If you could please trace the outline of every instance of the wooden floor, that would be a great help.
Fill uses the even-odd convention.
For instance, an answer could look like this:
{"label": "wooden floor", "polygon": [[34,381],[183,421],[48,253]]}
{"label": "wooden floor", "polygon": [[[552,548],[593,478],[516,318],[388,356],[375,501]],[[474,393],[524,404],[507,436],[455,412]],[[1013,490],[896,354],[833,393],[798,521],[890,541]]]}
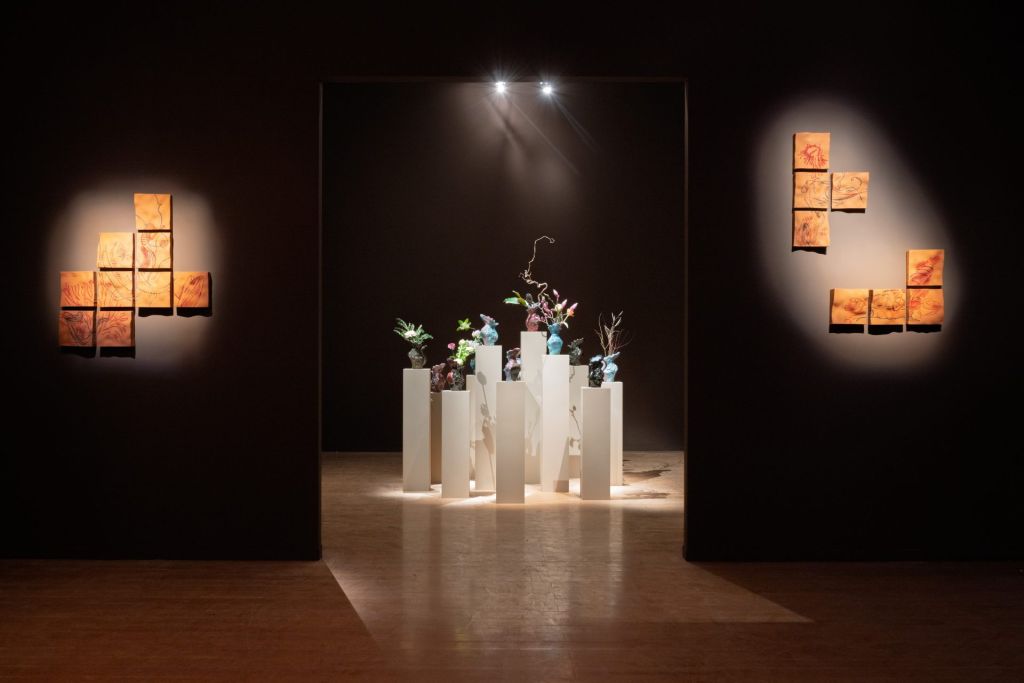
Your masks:
{"label": "wooden floor", "polygon": [[497,506],[489,495],[444,502],[435,494],[401,494],[401,459],[391,454],[324,456],[324,563],[217,563],[0,561],[0,679],[78,680],[82,679],[518,681],[571,680],[606,681],[717,680],[820,681],[1024,681],[1024,563],[982,564],[689,564],[681,559],[682,509],[680,454],[627,454],[627,486],[616,489],[612,502],[583,502],[570,494],[531,493],[526,506]]}

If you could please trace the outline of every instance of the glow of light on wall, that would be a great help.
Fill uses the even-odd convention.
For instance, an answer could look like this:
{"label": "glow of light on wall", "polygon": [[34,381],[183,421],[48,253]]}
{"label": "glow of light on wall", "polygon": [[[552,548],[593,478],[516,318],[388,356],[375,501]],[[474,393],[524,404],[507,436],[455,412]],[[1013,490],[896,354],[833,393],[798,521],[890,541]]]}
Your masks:
{"label": "glow of light on wall", "polygon": [[[824,354],[855,369],[925,370],[957,333],[957,306],[966,284],[957,257],[955,230],[973,227],[947,225],[936,197],[929,193],[900,152],[899,139],[890,139],[879,124],[854,105],[839,98],[819,97],[802,99],[777,112],[765,126],[754,155],[754,196],[760,255],[767,287],[773,289],[779,318],[797,327]],[[918,248],[945,248],[945,324],[940,332],[923,333],[908,331],[891,334],[835,334],[829,332],[829,289],[834,288],[904,288],[906,250]],[[867,170],[872,176],[866,213],[830,212],[831,243],[826,254],[792,250],[792,175],[793,133],[800,131],[831,131],[830,171]]]}
{"label": "glow of light on wall", "polygon": [[[52,226],[45,265],[38,274],[40,285],[46,293],[46,301],[52,302],[53,334],[50,340],[57,355],[57,315],[60,300],[59,273],[63,270],[95,270],[98,232],[135,232],[133,192],[170,192],[173,196],[173,264],[176,271],[210,271],[212,280],[213,310],[216,316],[218,292],[223,292],[224,281],[221,277],[221,242],[211,207],[205,197],[166,178],[135,178],[107,181],[83,190],[71,198]],[[202,353],[205,338],[212,328],[214,317],[192,316],[140,315],[135,311],[135,358],[96,357],[89,359],[75,359],[84,371],[160,371],[177,367]]]}

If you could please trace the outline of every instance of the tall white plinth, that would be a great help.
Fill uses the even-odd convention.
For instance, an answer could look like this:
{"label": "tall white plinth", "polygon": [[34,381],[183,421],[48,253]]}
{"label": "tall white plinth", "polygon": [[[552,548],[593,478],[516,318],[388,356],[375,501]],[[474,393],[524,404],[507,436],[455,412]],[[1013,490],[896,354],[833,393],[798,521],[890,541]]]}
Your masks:
{"label": "tall white plinth", "polygon": [[440,484],[442,475],[442,397],[440,392],[431,392],[430,397],[430,470],[431,484]]}
{"label": "tall white plinth", "polygon": [[525,435],[526,439],[525,464],[526,484],[539,484],[541,472],[542,413],[543,397],[543,359],[547,352],[545,332],[531,332],[523,331],[521,335],[521,368],[520,379],[526,384],[525,411]]}
{"label": "tall white plinth", "polygon": [[526,393],[527,386],[522,381],[512,382],[500,381],[496,387],[496,402],[499,418],[497,422],[496,437],[496,503],[523,503],[525,498],[525,430],[524,425]]}
{"label": "tall white plinth", "polygon": [[477,347],[475,355],[475,375],[477,389],[476,400],[473,405],[473,442],[475,453],[475,471],[476,491],[495,491],[496,435],[497,405],[496,390],[498,383],[502,380],[503,358],[502,347],[498,345]]}
{"label": "tall white plinth", "polygon": [[542,490],[548,492],[569,492],[569,431],[566,416],[569,412],[569,359],[567,355],[545,355],[543,359],[542,453],[541,462],[541,480]]}
{"label": "tall white plinth", "polygon": [[403,491],[430,491],[430,370],[406,368],[403,372]]}
{"label": "tall white plinth", "polygon": [[470,474],[470,444],[469,391],[442,391],[442,498],[465,498],[469,496]]}
{"label": "tall white plinth", "polygon": [[569,411],[569,478],[580,478],[580,445],[582,436],[580,415],[581,411],[580,396],[580,389],[588,385],[588,367],[584,365],[570,366],[569,371],[570,400]]}
{"label": "tall white plinth", "polygon": [[610,498],[610,485],[611,437],[610,428],[611,406],[611,389],[583,387],[581,391],[582,417],[582,441],[580,497],[586,500],[604,500]]}
{"label": "tall white plinth", "polygon": [[602,387],[611,389],[611,405],[610,428],[611,450],[611,486],[623,486],[623,387],[622,382],[616,381],[614,382],[603,382]]}
{"label": "tall white plinth", "polygon": [[475,449],[476,438],[475,434],[476,420],[476,416],[479,411],[478,409],[483,399],[481,389],[474,375],[470,374],[465,376],[466,390],[469,395],[470,461],[470,473],[471,483],[475,476],[475,458],[476,454]]}

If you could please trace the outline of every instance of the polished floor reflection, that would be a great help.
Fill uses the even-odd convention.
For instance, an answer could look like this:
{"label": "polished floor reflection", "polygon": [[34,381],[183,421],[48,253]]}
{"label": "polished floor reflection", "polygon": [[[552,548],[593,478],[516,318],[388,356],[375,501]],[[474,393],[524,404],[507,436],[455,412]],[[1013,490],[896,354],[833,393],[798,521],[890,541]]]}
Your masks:
{"label": "polished floor reflection", "polygon": [[324,562],[0,561],[0,679],[37,680],[130,679],[134,680],[519,681],[748,681],[1024,681],[1024,563],[686,563],[681,556],[680,457],[674,454],[628,454],[626,484],[611,502],[582,502],[570,495],[534,493],[526,506],[497,506],[487,497],[443,502],[434,494],[407,496],[399,491],[401,464],[396,454],[325,455],[323,487],[325,566]]}
{"label": "polished floor reflection", "polygon": [[[453,502],[432,494],[402,494],[400,457],[393,454],[328,455],[323,462],[324,559],[386,657],[404,677],[437,680],[675,680],[694,677],[787,680],[934,679],[975,666],[996,678],[1022,670],[1024,658],[1006,639],[1024,647],[1024,583],[1014,567],[1005,565],[689,564],[682,559],[682,455],[677,453],[627,453],[625,486],[616,488],[611,502],[585,502],[572,495],[531,492],[524,506],[496,505],[491,495]],[[1007,608],[987,610],[997,621],[985,627],[970,612],[972,600],[998,601]],[[978,637],[990,627],[1004,639],[982,643]]]}

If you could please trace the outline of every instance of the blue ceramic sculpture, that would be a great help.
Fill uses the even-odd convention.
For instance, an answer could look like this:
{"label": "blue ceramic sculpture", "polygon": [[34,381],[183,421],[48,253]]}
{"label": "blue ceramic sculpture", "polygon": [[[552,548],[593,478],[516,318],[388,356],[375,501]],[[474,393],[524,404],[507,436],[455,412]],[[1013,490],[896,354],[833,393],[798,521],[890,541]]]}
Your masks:
{"label": "blue ceramic sculpture", "polygon": [[547,342],[547,347],[549,355],[559,355],[562,349],[563,341],[560,335],[562,327],[561,323],[554,323],[548,325],[549,336]]}
{"label": "blue ceramic sculpture", "polygon": [[492,346],[496,344],[499,336],[497,329],[499,323],[494,319],[482,313],[480,316],[484,323],[483,327],[480,330],[480,340],[483,345]]}
{"label": "blue ceramic sculpture", "polygon": [[610,355],[605,356],[603,360],[604,364],[603,379],[604,382],[614,382],[618,367],[615,361],[619,356],[621,352],[616,352]]}

